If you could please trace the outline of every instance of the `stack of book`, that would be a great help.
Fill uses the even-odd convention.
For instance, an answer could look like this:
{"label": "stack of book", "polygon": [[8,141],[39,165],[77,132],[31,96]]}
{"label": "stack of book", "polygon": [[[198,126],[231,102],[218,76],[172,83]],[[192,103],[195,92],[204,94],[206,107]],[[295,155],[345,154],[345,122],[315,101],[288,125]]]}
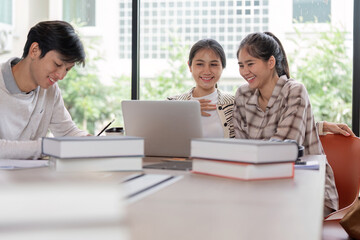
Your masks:
{"label": "stack of book", "polygon": [[193,162],[192,172],[196,173],[246,180],[260,180],[269,179],[290,178],[294,178],[294,164],[298,156],[298,147],[296,143],[292,142],[279,142],[259,140],[236,139],[201,138],[203,139],[192,139],[191,144],[191,158]]}
{"label": "stack of book", "polygon": [[50,156],[49,163],[50,168],[55,169],[58,171],[137,171],[142,170],[142,159],[144,155],[144,138],[125,136],[109,136],[105,137],[97,136],[88,136],[86,137],[69,137],[43,138],[42,145],[42,154]]}
{"label": "stack of book", "polygon": [[54,239],[129,239],[128,229],[126,222],[126,207],[124,199],[124,193],[117,182],[105,181],[100,181],[95,175],[84,173],[73,173],[61,174],[52,171],[32,172],[31,171],[20,174],[13,174],[13,172],[2,172],[2,183],[0,187],[0,209],[2,216],[0,219],[0,239],[35,239],[39,240]]}

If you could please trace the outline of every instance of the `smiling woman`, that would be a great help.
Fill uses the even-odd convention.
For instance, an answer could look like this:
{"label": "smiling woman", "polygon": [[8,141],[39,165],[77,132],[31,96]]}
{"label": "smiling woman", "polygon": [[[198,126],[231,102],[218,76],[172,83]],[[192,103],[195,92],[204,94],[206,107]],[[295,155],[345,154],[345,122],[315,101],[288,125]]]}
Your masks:
{"label": "smiling woman", "polygon": [[210,94],[214,92],[216,83],[218,82],[221,76],[223,68],[219,57],[213,50],[209,49],[200,49],[197,53],[189,66],[192,76],[196,83],[196,86],[193,91],[193,97],[202,97]]}
{"label": "smiling woman", "polygon": [[217,84],[220,79],[223,70],[226,66],[226,59],[224,51],[221,45],[216,41],[212,39],[202,39],[193,45],[190,51],[189,56],[188,65],[193,78],[196,84],[189,92],[176,96],[167,98],[170,100],[197,100],[201,103],[202,117],[202,124],[204,137],[234,137],[233,125],[232,122],[232,110],[234,98],[231,94],[223,93],[217,88]]}
{"label": "smiling woman", "polygon": [[[290,77],[286,55],[281,43],[278,38],[268,31],[264,33],[254,33],[250,34],[241,41],[239,48],[237,52],[240,74],[245,78],[248,83],[240,86],[235,95],[234,120],[235,137],[245,139],[263,139],[267,140],[271,139],[280,140],[291,139],[296,141],[300,145],[305,146],[305,154],[310,154],[319,155],[323,154],[322,148],[319,137],[316,130],[316,126],[308,94],[305,86],[301,83],[289,78]],[[331,212],[338,209],[338,197],[335,185],[333,172],[329,164],[327,164],[326,171],[325,204],[324,216]]]}

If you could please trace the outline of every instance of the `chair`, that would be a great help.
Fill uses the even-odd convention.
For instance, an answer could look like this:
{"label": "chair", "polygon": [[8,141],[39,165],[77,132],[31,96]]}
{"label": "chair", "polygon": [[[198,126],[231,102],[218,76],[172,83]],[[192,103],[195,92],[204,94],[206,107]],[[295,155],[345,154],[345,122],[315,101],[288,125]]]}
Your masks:
{"label": "chair", "polygon": [[347,212],[351,205],[358,200],[360,183],[360,139],[356,137],[347,137],[337,134],[329,134],[320,137],[321,142],[328,161],[334,172],[335,182],[339,197],[339,210],[331,214],[324,219],[323,230],[323,239],[339,240],[342,239],[350,239],[345,231],[339,223],[341,219]]}

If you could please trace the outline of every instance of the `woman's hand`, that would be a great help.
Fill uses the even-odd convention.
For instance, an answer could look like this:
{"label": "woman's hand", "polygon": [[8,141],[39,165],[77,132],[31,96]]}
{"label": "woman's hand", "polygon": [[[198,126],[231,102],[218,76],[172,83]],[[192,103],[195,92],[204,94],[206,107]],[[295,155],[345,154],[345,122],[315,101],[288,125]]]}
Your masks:
{"label": "woman's hand", "polygon": [[336,123],[328,122],[324,121],[323,126],[323,132],[329,132],[335,134],[341,134],[345,136],[355,136],[355,135],[352,131],[347,125],[348,124],[340,123]]}
{"label": "woman's hand", "polygon": [[201,111],[201,115],[204,116],[211,116],[211,114],[206,112],[207,111],[212,111],[216,110],[216,105],[214,104],[210,104],[211,100],[205,99],[201,99],[197,101],[201,102],[200,103]]}

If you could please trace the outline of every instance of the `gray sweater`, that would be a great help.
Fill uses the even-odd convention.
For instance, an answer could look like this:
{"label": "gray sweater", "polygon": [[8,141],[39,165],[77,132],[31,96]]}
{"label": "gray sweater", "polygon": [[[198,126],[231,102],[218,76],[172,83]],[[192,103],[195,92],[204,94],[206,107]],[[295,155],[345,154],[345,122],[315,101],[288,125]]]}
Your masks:
{"label": "gray sweater", "polygon": [[38,88],[28,93],[21,92],[16,83],[11,70],[11,65],[19,61],[19,59],[13,58],[8,61],[0,65],[0,159],[35,159],[41,157],[41,138],[46,136],[49,130],[55,136],[83,136],[88,133],[77,128],[65,106],[57,83],[47,89]]}

